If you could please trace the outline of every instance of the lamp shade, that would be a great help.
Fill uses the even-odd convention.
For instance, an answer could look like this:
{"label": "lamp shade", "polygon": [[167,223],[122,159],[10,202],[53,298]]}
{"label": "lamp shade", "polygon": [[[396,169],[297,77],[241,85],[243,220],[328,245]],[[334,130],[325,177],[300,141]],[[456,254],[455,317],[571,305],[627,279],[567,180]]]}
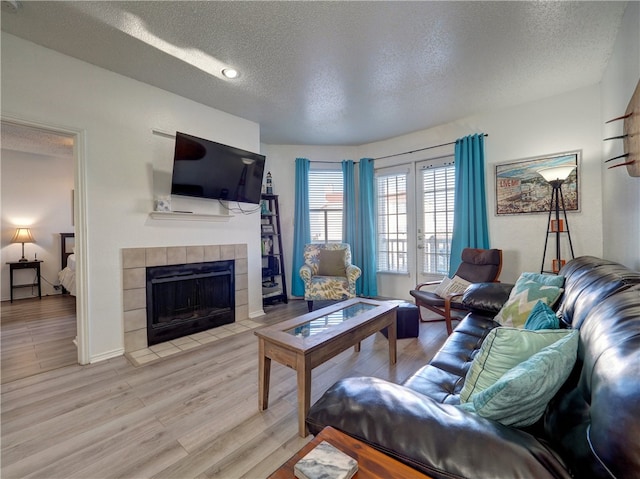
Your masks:
{"label": "lamp shade", "polygon": [[16,232],[12,238],[11,243],[36,243],[31,233],[29,228],[17,228]]}
{"label": "lamp shade", "polygon": [[565,181],[576,167],[575,165],[563,165],[555,167],[545,168],[537,170],[537,173],[541,175],[546,181],[550,183],[555,182],[559,182],[561,183]]}

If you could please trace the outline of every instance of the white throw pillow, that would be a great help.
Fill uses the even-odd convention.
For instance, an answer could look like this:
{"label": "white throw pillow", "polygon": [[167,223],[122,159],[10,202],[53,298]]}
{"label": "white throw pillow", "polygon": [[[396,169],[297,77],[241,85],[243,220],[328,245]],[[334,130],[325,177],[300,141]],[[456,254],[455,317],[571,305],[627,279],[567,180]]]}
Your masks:
{"label": "white throw pillow", "polygon": [[444,299],[449,295],[456,293],[463,293],[466,289],[471,283],[463,279],[456,275],[451,279],[447,277],[443,279],[438,288],[433,292]]}
{"label": "white throw pillow", "polygon": [[438,296],[443,297],[445,291],[451,283],[452,279],[448,277],[444,277],[440,283],[438,285],[434,291],[434,293]]}

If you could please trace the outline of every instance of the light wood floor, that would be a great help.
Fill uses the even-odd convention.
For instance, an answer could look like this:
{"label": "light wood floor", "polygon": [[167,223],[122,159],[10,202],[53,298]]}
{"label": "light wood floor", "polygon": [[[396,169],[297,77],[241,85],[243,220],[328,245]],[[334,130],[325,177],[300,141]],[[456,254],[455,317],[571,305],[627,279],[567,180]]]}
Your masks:
{"label": "light wood floor", "polygon": [[68,295],[57,295],[38,298],[16,300],[12,303],[5,301],[0,305],[1,319],[1,382],[5,383],[43,372],[77,363],[77,350],[73,342],[76,335],[76,304],[75,297]]}
{"label": "light wood floor", "polygon": [[[106,478],[226,478],[265,478],[312,438],[298,438],[296,408],[296,376],[294,371],[276,363],[272,364],[269,409],[258,413],[257,386],[257,339],[252,332],[247,332],[137,368],[122,357],[86,366],[71,365],[3,383],[1,391],[1,478],[91,479]],[[336,380],[347,376],[369,375],[400,382],[428,361],[446,337],[444,323],[422,323],[419,338],[398,340],[398,364],[389,366],[387,341],[380,332],[365,340],[359,353],[348,350],[312,371],[312,403]],[[290,301],[288,305],[267,306],[264,324],[272,324],[306,312],[305,301]],[[3,320],[3,349],[5,325]]]}

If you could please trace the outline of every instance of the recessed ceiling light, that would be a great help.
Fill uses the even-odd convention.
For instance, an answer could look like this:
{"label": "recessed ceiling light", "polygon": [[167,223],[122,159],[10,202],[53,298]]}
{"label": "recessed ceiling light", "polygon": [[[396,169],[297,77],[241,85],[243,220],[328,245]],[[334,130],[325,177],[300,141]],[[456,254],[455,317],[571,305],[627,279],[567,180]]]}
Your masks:
{"label": "recessed ceiling light", "polygon": [[223,68],[222,73],[226,78],[233,79],[237,78],[239,76],[239,72],[236,70],[232,68]]}

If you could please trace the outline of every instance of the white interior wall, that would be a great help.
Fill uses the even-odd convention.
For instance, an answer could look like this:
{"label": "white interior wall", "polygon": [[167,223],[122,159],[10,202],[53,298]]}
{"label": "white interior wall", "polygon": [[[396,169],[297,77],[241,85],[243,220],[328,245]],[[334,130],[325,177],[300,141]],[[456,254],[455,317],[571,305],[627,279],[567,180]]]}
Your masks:
{"label": "white interior wall", "polygon": [[[60,269],[60,232],[74,232],[72,221],[73,159],[69,157],[62,157],[25,153],[3,149],[0,160],[2,172],[1,192],[2,198],[2,248],[0,256],[1,266],[1,297],[3,301],[10,299],[9,274],[9,266],[7,262],[20,260],[23,245],[10,243],[17,226],[29,226],[36,243],[25,245],[25,257],[32,261],[35,255],[41,261],[42,295],[59,294],[50,283],[58,284],[57,274]],[[35,272],[31,269],[13,272],[15,284],[27,284],[33,281]],[[37,293],[37,289],[22,288],[14,290],[14,299],[30,297]]]}
{"label": "white interior wall", "polygon": [[[382,156],[395,152],[412,150],[417,147],[448,142],[470,134],[482,132],[489,135],[485,140],[487,206],[491,246],[503,250],[502,282],[514,282],[522,271],[540,271],[546,228],[547,214],[534,214],[499,216],[495,215],[495,164],[574,150],[582,150],[582,161],[579,167],[581,196],[579,212],[567,214],[576,256],[587,254],[602,255],[602,219],[600,175],[601,148],[599,122],[600,103],[598,85],[561,95],[507,109],[480,114],[429,130],[363,147],[363,156]],[[383,296],[408,297],[408,288],[424,279],[412,274],[408,279],[380,275],[379,292]],[[412,155],[414,159],[452,152],[454,147],[450,146],[441,149]]]}
{"label": "white interior wall", "polygon": [[[87,247],[77,260],[85,262],[88,277],[86,282],[89,331],[89,357],[93,361],[123,354],[121,248],[180,245],[248,243],[249,313],[253,316],[262,314],[260,263],[259,216],[238,214],[226,222],[203,222],[151,220],[147,214],[153,209],[153,196],[169,186],[153,186],[154,178],[163,177],[154,171],[168,171],[172,162],[171,140],[151,133],[154,128],[169,132],[182,131],[251,151],[259,151],[259,125],[52,51],[2,32],[2,112],[4,116],[82,131],[84,146],[83,156],[86,176],[84,205],[88,220],[86,225],[76,225],[77,240],[83,234]],[[197,212],[209,213],[217,211],[216,203],[208,201],[187,200],[182,206]]]}
{"label": "white interior wall", "polygon": [[601,186],[600,168],[601,154],[597,111],[601,108],[598,85],[586,88],[524,106],[520,108],[497,112],[486,116],[479,122],[479,129],[495,132],[489,140],[487,150],[489,175],[487,184],[492,200],[489,205],[490,213],[490,228],[493,244],[503,249],[507,260],[504,271],[504,279],[514,281],[521,271],[535,271],[540,269],[547,223],[547,214],[504,216],[495,216],[495,164],[530,157],[581,149],[582,157],[578,168],[580,201],[580,212],[568,213],[575,255],[602,255],[602,208],[600,200]]}
{"label": "white interior wall", "polygon": [[[595,85],[558,96],[508,109],[474,116],[435,128],[359,147],[282,146],[264,145],[274,176],[280,185],[285,181],[291,186],[281,190],[285,222],[283,228],[288,243],[285,247],[289,266],[291,261],[294,197],[294,158],[300,156],[315,159],[339,160],[343,158],[379,157],[452,141],[460,137],[478,132],[487,133],[485,149],[490,238],[492,247],[503,249],[504,265],[501,277],[503,281],[515,281],[521,271],[539,271],[542,258],[547,214],[495,216],[495,164],[573,150],[583,150],[580,167],[581,210],[568,216],[576,256],[588,254],[602,256],[602,218],[600,164],[602,154],[600,132],[600,95],[599,86]],[[414,270],[410,275],[379,275],[378,282],[380,296],[410,298],[408,292],[420,279]],[[435,149],[378,161],[376,167],[422,160],[453,153],[453,146]]]}
{"label": "white interior wall", "polygon": [[[605,160],[623,154],[623,142],[618,140],[602,142],[603,154],[602,172],[603,188],[603,212],[604,257],[621,263],[640,271],[640,178],[629,176],[625,167],[607,169],[616,162],[604,164]],[[640,2],[629,2],[625,12],[612,57],[608,65],[602,80],[602,99],[601,134],[603,138],[623,134],[623,121],[605,124],[608,120],[623,115],[640,78]]]}

